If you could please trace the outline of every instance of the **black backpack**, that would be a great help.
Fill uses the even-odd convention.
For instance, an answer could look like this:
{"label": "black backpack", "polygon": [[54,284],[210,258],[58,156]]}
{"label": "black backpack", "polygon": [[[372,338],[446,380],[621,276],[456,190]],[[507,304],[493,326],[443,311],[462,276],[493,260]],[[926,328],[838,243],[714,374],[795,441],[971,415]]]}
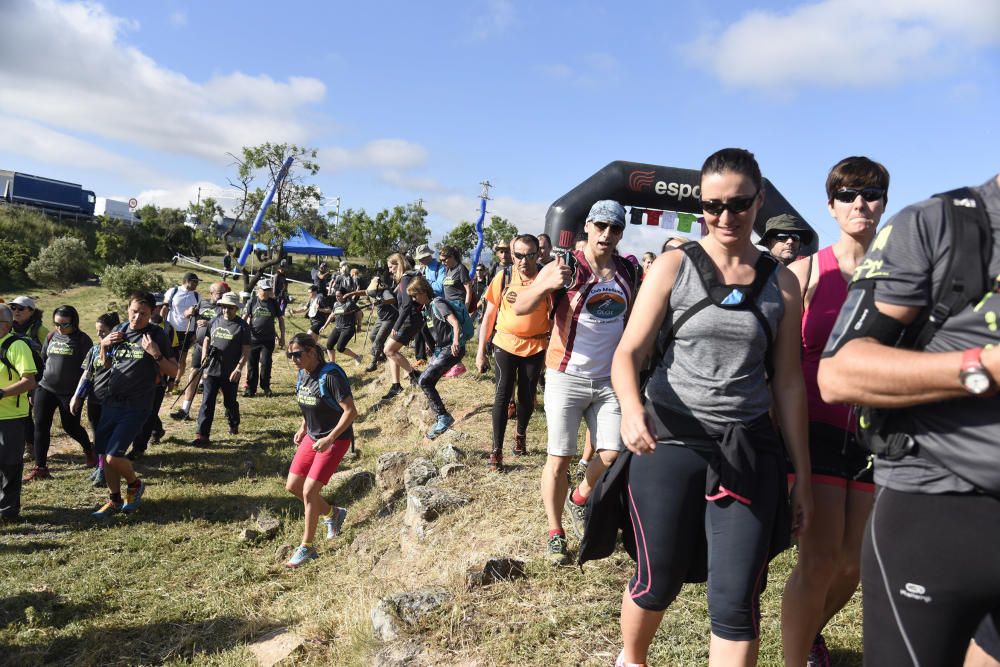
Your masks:
{"label": "black backpack", "polygon": [[[971,188],[964,187],[935,195],[944,208],[944,223],[951,242],[942,279],[933,295],[932,303],[902,332],[895,346],[915,350],[923,350],[950,317],[975,304],[986,294],[1000,288],[1000,282],[990,285],[989,265],[993,246],[993,237],[989,219],[982,200]],[[916,443],[908,433],[905,410],[895,410],[860,407],[859,412],[859,441],[873,454],[891,460],[897,460],[915,451]],[[874,289],[874,280],[866,279],[851,284],[851,289]]]}
{"label": "black backpack", "polygon": [[753,282],[747,287],[726,285],[719,281],[714,263],[698,242],[690,241],[678,248],[692,261],[707,296],[694,304],[669,327],[661,326],[649,367],[640,376],[640,395],[644,396],[645,387],[655,367],[684,324],[697,313],[710,306],[731,310],[748,310],[753,314],[762,327],[766,337],[765,372],[768,379],[773,378],[774,372],[773,350],[774,334],[766,318],[760,310],[756,301],[767,282],[778,266],[777,260],[768,253],[762,251],[754,266],[755,274]]}
{"label": "black backpack", "polygon": [[[33,345],[28,337],[11,332],[11,335],[0,344],[0,362],[6,367],[8,376],[8,382],[14,380],[14,376],[18,373],[12,362],[8,361],[7,354],[9,349],[14,342],[19,341],[23,341],[30,351],[36,370],[35,376],[36,382],[41,380],[44,368],[44,364],[38,349]],[[16,405],[19,406],[20,394],[16,396]],[[52,336],[54,332],[47,335],[46,344]]]}

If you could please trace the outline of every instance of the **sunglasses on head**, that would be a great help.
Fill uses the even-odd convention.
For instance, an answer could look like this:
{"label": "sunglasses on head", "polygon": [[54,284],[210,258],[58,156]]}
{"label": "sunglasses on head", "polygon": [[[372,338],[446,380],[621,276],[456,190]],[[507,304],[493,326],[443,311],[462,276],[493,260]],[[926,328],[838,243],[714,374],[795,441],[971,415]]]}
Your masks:
{"label": "sunglasses on head", "polygon": [[742,213],[749,209],[753,204],[759,193],[758,189],[753,195],[732,197],[726,202],[717,199],[707,200],[701,199],[700,204],[704,212],[716,216],[720,216],[723,212],[727,210],[734,214]]}
{"label": "sunglasses on head", "polygon": [[303,354],[303,350],[296,350],[287,352],[287,359],[300,359]]}
{"label": "sunglasses on head", "polygon": [[868,187],[864,188],[844,188],[833,194],[833,198],[837,201],[844,203],[853,203],[859,195],[867,202],[874,202],[883,198],[885,193],[884,188],[874,187]]}
{"label": "sunglasses on head", "polygon": [[772,238],[777,241],[781,242],[794,241],[799,242],[801,239],[800,235],[796,233],[780,232],[774,234]]}
{"label": "sunglasses on head", "polygon": [[520,260],[524,260],[532,258],[537,256],[538,252],[522,253],[514,252],[513,255],[516,259]]}

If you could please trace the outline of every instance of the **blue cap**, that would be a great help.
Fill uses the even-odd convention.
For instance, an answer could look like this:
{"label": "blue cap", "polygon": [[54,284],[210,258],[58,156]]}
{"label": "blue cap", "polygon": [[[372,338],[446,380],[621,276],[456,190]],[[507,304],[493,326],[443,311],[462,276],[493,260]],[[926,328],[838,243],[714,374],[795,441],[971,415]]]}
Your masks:
{"label": "blue cap", "polygon": [[587,222],[601,222],[610,224],[614,226],[625,227],[625,212],[624,208],[619,202],[612,200],[599,200],[593,204],[586,219]]}

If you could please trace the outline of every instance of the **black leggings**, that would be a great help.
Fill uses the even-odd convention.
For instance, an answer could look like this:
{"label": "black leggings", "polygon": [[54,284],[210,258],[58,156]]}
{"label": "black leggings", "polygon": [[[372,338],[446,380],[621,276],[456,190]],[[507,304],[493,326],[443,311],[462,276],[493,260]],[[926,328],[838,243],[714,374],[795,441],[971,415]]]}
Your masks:
{"label": "black leggings", "polygon": [[329,335],[326,345],[327,350],[335,350],[338,352],[344,352],[348,344],[355,334],[355,329],[352,327],[346,329],[334,328]]}
{"label": "black leggings", "polygon": [[911,665],[923,667],[962,666],[969,641],[986,615],[1000,613],[1000,499],[984,495],[904,493],[879,486],[865,536],[862,559],[864,618],[864,660],[866,665]]}
{"label": "black leggings", "polygon": [[496,364],[496,385],[495,396],[492,412],[493,452],[502,452],[507,420],[507,407],[514,394],[515,382],[517,387],[517,422],[516,433],[524,435],[534,409],[534,399],[540,375],[544,367],[545,351],[526,357],[521,357],[502,350],[498,347],[494,347],[494,357]]}
{"label": "black leggings", "polygon": [[426,368],[419,377],[418,384],[423,391],[433,412],[438,416],[449,414],[436,388],[437,383],[445,373],[459,362],[464,355],[464,347],[458,357],[453,356],[450,347],[437,349]]}
{"label": "black leggings", "polygon": [[80,444],[85,452],[92,452],[92,443],[86,430],[81,424],[79,415],[73,415],[69,409],[70,396],[59,396],[39,386],[34,394],[33,426],[34,432],[34,450],[35,464],[40,467],[47,467],[47,457],[51,439],[51,430],[54,418],[54,413],[58,408],[63,429],[66,433]]}
{"label": "black leggings", "polygon": [[760,616],[759,598],[765,584],[772,534],[783,482],[779,454],[758,453],[756,492],[749,507],[729,497],[712,502],[706,501],[706,473],[712,451],[668,444],[660,442],[653,453],[630,459],[628,489],[629,511],[636,539],[637,571],[627,587],[632,600],[640,608],[653,611],[664,611],[675,598],[685,582],[703,580],[707,560],[708,603],[712,634],[727,640],[748,641],[758,637]]}

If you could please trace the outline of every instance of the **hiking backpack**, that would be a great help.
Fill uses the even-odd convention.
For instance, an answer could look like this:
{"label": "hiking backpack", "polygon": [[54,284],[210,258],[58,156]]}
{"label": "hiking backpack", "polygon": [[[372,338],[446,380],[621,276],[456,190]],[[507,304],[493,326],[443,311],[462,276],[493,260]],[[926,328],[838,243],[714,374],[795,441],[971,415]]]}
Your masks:
{"label": "hiking backpack", "polygon": [[[8,378],[9,382],[14,379],[14,375],[18,373],[12,362],[8,361],[7,354],[9,349],[14,342],[21,341],[25,343],[31,353],[32,359],[36,369],[36,383],[41,380],[44,368],[44,364],[39,352],[27,337],[15,333],[11,331],[10,335],[0,346],[0,362],[7,368]],[[50,332],[46,339],[46,345],[54,334],[54,332]],[[15,405],[19,406],[20,394],[16,396]]]}
{"label": "hiking backpack", "polygon": [[[332,408],[341,409],[339,403],[334,397],[330,395],[327,385],[327,378],[332,372],[341,375],[347,381],[347,375],[340,366],[333,362],[327,362],[321,368],[318,381],[320,397],[326,404]],[[302,385],[307,374],[305,370],[300,370],[297,377],[296,388],[297,395]]]}
{"label": "hiking backpack", "polygon": [[434,306],[435,303],[442,302],[446,304],[455,316],[459,323],[460,329],[460,346],[464,347],[474,334],[474,325],[464,302],[460,300],[448,300],[441,297],[435,297],[430,305],[432,316],[440,321],[447,321],[446,317],[442,317],[438,311]]}
{"label": "hiking backpack", "polygon": [[[905,327],[894,347],[922,350],[950,317],[982,300],[984,296],[1000,289],[1000,277],[990,284],[989,266],[993,245],[993,236],[989,218],[982,200],[971,188],[965,187],[934,195],[942,201],[945,228],[950,240],[950,249],[942,279],[932,297],[932,301],[911,324]],[[916,443],[907,430],[906,411],[881,408],[859,407],[858,432],[860,443],[875,455],[891,460],[897,460],[915,451]],[[874,279],[863,279],[852,283],[851,289],[874,289]]]}

